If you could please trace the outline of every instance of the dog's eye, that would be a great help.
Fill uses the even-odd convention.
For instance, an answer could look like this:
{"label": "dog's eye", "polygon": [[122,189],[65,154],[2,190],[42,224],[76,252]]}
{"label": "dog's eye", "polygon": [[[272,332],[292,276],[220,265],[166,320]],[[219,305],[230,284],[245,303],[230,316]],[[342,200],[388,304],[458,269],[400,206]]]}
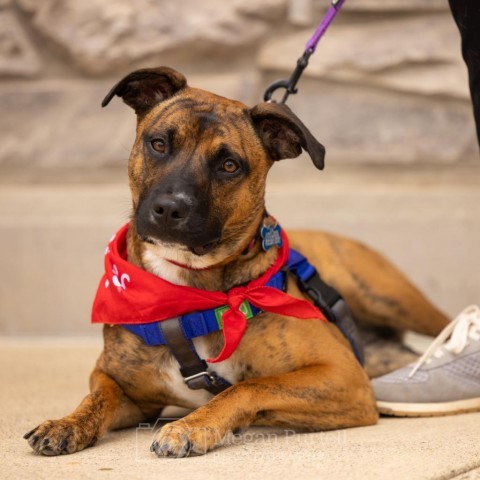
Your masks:
{"label": "dog's eye", "polygon": [[154,150],[160,153],[165,153],[167,148],[166,145],[165,141],[162,139],[155,139],[151,141],[151,145]]}
{"label": "dog's eye", "polygon": [[222,170],[226,172],[227,173],[235,173],[239,168],[239,164],[235,161],[231,159],[227,159],[222,165]]}

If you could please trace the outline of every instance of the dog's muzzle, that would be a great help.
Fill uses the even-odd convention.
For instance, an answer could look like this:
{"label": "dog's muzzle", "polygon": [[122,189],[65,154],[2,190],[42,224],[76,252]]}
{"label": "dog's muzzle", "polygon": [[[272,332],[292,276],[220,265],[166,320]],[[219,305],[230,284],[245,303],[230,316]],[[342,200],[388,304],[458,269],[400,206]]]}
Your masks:
{"label": "dog's muzzle", "polygon": [[205,255],[215,248],[220,241],[221,229],[216,225],[209,225],[203,214],[199,211],[197,201],[185,193],[159,193],[155,192],[145,199],[136,215],[137,233],[148,241],[156,239],[163,242],[183,245],[196,255]]}

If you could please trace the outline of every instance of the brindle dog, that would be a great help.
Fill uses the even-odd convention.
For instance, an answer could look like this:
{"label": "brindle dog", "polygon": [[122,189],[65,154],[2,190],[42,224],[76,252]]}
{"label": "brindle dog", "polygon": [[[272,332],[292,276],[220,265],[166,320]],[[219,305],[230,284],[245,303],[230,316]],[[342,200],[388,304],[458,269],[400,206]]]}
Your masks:
{"label": "brindle dog", "polygon": [[[318,168],[323,169],[324,149],[287,106],[266,102],[253,107],[187,86],[184,76],[168,67],[135,71],[119,82],[104,99],[105,106],[116,94],[135,110],[138,118],[137,132],[128,167],[133,206],[133,219],[127,240],[129,261],[171,282],[209,290],[225,291],[254,279],[264,272],[277,256],[275,247],[264,253],[259,242],[247,249],[263,218],[265,185],[268,170],[278,160],[297,157],[304,148]],[[215,397],[203,390],[190,391],[184,383],[177,365],[166,347],[150,347],[121,326],[104,327],[104,349],[90,378],[90,392],[75,411],[62,419],[46,421],[24,436],[37,454],[54,455],[76,452],[94,444],[109,430],[132,426],[157,416],[167,404],[196,409],[182,420],[168,424],[157,432],[151,449],[159,456],[177,457],[204,453],[217,445],[228,432],[254,424],[312,430],[325,430],[376,424],[378,415],[369,379],[336,326],[316,320],[300,320],[263,312],[252,320],[238,348],[229,359],[213,366],[215,371],[234,385]],[[290,232],[291,243],[314,263],[324,279],[337,289],[347,301],[356,319],[364,324],[436,335],[448,321],[400,272],[377,253],[353,240],[325,233]],[[195,340],[196,349],[203,358],[217,356],[223,343],[220,331]],[[303,298],[293,283],[289,282],[288,293]],[[168,260],[191,267],[184,269]]]}

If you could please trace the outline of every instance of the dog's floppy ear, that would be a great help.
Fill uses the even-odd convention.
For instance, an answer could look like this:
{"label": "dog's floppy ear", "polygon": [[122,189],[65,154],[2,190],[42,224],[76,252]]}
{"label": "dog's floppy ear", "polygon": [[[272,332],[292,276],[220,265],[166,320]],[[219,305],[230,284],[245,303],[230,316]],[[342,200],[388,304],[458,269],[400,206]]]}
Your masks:
{"label": "dog's floppy ear", "polygon": [[178,91],[186,86],[187,82],[184,76],[175,70],[168,67],[159,67],[157,68],[142,69],[130,73],[114,86],[103,100],[102,107],[105,107],[115,95],[121,97],[125,103],[134,109],[137,115],[143,115],[158,103],[171,97]]}
{"label": "dog's floppy ear", "polygon": [[308,152],[315,166],[320,170],[324,169],[325,147],[316,140],[311,133],[296,115],[291,111],[289,107],[283,104],[273,103],[260,103],[250,111],[253,124],[262,142],[268,153],[273,160],[279,160],[287,158],[294,158],[300,155],[303,149]]}

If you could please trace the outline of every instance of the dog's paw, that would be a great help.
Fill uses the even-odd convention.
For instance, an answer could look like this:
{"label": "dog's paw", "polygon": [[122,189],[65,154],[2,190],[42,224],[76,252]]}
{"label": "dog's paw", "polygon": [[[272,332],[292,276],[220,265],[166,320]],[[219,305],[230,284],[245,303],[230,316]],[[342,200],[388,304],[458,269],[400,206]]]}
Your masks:
{"label": "dog's paw", "polygon": [[62,419],[58,420],[47,420],[24,435],[24,437],[32,448],[35,453],[51,456],[73,453],[95,444],[97,440],[96,435],[89,432],[89,428],[81,426],[73,420],[67,419]]}
{"label": "dog's paw", "polygon": [[151,452],[153,452],[159,457],[167,457],[180,458],[190,456],[203,455],[221,441],[221,437],[216,429],[209,427],[194,426],[189,424],[187,419],[183,419],[167,424],[156,433],[155,438],[150,448]]}

